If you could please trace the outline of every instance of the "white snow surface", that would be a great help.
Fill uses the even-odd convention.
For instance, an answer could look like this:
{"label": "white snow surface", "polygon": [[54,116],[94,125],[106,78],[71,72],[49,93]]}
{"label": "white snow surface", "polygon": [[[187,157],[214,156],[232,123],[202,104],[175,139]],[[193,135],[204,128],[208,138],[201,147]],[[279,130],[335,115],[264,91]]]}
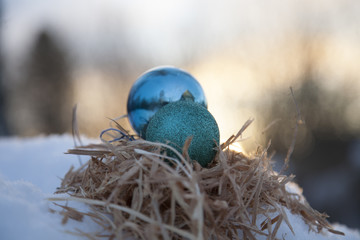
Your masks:
{"label": "white snow surface", "polygon": [[[0,239],[4,240],[51,239],[85,239],[78,236],[72,235],[65,231],[72,231],[76,228],[80,228],[81,230],[91,232],[95,230],[97,226],[88,219],[85,219],[83,223],[70,220],[65,226],[61,224],[62,217],[58,214],[51,213],[48,208],[57,209],[55,205],[46,199],[55,195],[52,194],[60,184],[60,180],[72,165],[78,168],[79,164],[79,160],[77,156],[64,154],[69,148],[73,148],[74,144],[73,139],[70,135],[53,135],[51,136],[42,136],[30,138],[20,138],[16,137],[6,138],[0,138]],[[360,240],[360,231],[355,229],[350,229],[343,225],[339,224],[334,224],[335,229],[344,232],[346,236],[341,236],[328,233],[319,234],[309,231],[309,227],[304,222],[300,216],[291,214],[286,208],[285,211],[294,230],[295,236],[284,221],[282,223],[277,234],[277,238],[281,239],[348,240]],[[293,184],[288,186],[289,190],[299,192],[302,190]],[[98,140],[93,140],[85,139],[85,142],[98,142]],[[80,206],[78,202],[77,208],[86,209],[86,206]],[[266,239],[266,237],[258,235],[257,239]],[[82,158],[81,161],[85,162],[89,158]],[[256,220],[260,223],[263,219]]]}

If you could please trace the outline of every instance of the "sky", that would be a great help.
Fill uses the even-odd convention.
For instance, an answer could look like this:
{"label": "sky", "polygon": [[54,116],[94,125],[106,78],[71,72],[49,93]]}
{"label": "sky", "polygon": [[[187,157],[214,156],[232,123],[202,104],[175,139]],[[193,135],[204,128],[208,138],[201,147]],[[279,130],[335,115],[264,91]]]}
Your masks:
{"label": "sky", "polygon": [[4,14],[3,35],[6,54],[12,54],[24,50],[29,42],[29,38],[39,27],[49,25],[57,28],[71,45],[81,58],[86,59],[89,52],[100,54],[104,45],[111,48],[120,48],[125,38],[137,47],[142,54],[158,61],[178,58],[195,51],[208,51],[222,45],[230,44],[239,38],[258,37],[271,44],[270,40],[280,36],[290,29],[294,28],[307,28],[313,31],[327,31],[336,32],[358,38],[359,33],[352,30],[359,27],[360,21],[358,12],[360,5],[358,1],[350,0],[312,1],[306,0],[285,2],[278,0],[265,1],[261,0],[256,1],[244,0],[209,1],[201,0],[197,1],[185,0],[168,1],[162,0],[147,1],[143,0],[127,1],[108,0],[104,1],[90,0],[63,1],[29,0],[4,0]]}
{"label": "sky", "polygon": [[[102,89],[107,87],[98,86],[107,80],[94,66],[101,64],[122,71],[123,64],[134,71],[130,81],[134,82],[141,73],[155,66],[162,65],[172,65],[185,68],[199,80],[207,94],[210,110],[220,122],[224,139],[236,132],[248,118],[257,117],[253,107],[270,91],[277,89],[288,95],[290,86],[297,87],[296,77],[301,73],[301,37],[313,38],[325,49],[319,66],[319,74],[327,78],[320,83],[332,91],[337,90],[346,81],[350,81],[353,88],[360,89],[360,85],[357,62],[360,61],[360,13],[360,2],[355,0],[320,0],[316,1],[304,0],[291,1],[271,0],[226,0],[221,2],[213,0],[177,0],[173,1],[159,0],[150,1],[142,0],[127,1],[123,0],[67,0],[59,1],[35,0],[3,0],[4,9],[2,29],[2,47],[6,68],[14,75],[20,74],[23,64],[22,58],[27,54],[33,43],[35,34],[42,26],[54,29],[59,39],[66,43],[74,68],[74,78],[85,83],[78,86],[78,103],[85,106],[78,111],[93,108],[97,116],[115,117],[126,114],[124,107],[112,108],[104,109],[108,102],[114,102],[108,96],[117,96],[116,91],[88,92],[82,93],[80,89]],[[354,111],[359,105],[360,100],[349,105],[346,114],[349,126],[355,126],[360,118]],[[89,94],[97,102],[98,108],[94,108],[94,102],[90,103]],[[122,88],[125,96],[130,86],[126,85]],[[240,109],[237,103],[243,103],[244,107]],[[118,86],[108,85],[114,90]],[[100,123],[93,118],[94,125]],[[125,97],[117,100],[126,101]],[[91,115],[83,118],[92,119]]]}

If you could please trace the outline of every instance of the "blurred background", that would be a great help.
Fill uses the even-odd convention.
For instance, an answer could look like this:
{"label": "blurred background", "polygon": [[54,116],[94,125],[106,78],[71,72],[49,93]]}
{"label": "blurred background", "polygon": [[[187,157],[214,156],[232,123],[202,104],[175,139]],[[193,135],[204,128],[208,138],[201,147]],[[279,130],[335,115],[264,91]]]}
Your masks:
{"label": "blurred background", "polygon": [[[185,0],[168,1],[164,0],[69,0],[57,1],[35,0],[1,0],[0,5],[1,42],[0,61],[0,132],[2,136],[19,136],[23,137],[71,132],[72,107],[78,103],[77,115],[80,132],[90,137],[98,137],[100,131],[108,127],[109,119],[126,114],[126,102],[131,85],[145,70],[160,65],[173,65],[189,71],[202,85],[208,99],[209,110],[217,120],[223,141],[236,133],[247,119],[255,117],[255,121],[249,128],[243,137],[248,139],[242,143],[244,150],[250,153],[272,141],[270,153],[274,152],[274,167],[280,169],[292,140],[297,111],[290,90],[291,86],[304,124],[299,127],[295,149],[288,172],[296,175],[296,181],[304,190],[304,194],[315,209],[330,214],[330,222],[339,222],[354,228],[360,228],[360,0],[304,0],[292,1],[270,0],[226,0],[222,1],[204,0],[193,1]],[[123,120],[123,126],[130,130],[130,125]]]}

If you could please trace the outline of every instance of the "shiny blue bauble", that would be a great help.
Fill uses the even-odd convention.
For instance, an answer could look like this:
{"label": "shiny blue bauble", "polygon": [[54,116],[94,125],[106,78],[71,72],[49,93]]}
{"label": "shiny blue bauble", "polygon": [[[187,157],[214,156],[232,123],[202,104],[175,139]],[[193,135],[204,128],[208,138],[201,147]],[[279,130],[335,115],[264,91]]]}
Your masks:
{"label": "shiny blue bauble", "polygon": [[127,106],[128,118],[133,128],[139,136],[145,139],[146,137],[146,130],[150,120],[159,109],[169,103],[179,101],[185,92],[192,96],[193,101],[207,108],[207,101],[202,87],[194,77],[185,71],[178,68],[166,66],[167,67],[159,67],[151,69],[140,76],[131,88],[128,98]]}

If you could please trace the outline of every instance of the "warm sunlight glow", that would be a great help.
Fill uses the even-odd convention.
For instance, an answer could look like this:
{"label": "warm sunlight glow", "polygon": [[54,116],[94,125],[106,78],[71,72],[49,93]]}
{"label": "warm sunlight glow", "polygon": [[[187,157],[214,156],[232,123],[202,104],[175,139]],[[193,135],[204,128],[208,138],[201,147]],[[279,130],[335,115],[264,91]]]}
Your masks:
{"label": "warm sunlight glow", "polygon": [[245,153],[245,151],[242,146],[241,143],[237,142],[232,143],[234,144],[229,145],[229,149],[233,151],[241,153]]}

